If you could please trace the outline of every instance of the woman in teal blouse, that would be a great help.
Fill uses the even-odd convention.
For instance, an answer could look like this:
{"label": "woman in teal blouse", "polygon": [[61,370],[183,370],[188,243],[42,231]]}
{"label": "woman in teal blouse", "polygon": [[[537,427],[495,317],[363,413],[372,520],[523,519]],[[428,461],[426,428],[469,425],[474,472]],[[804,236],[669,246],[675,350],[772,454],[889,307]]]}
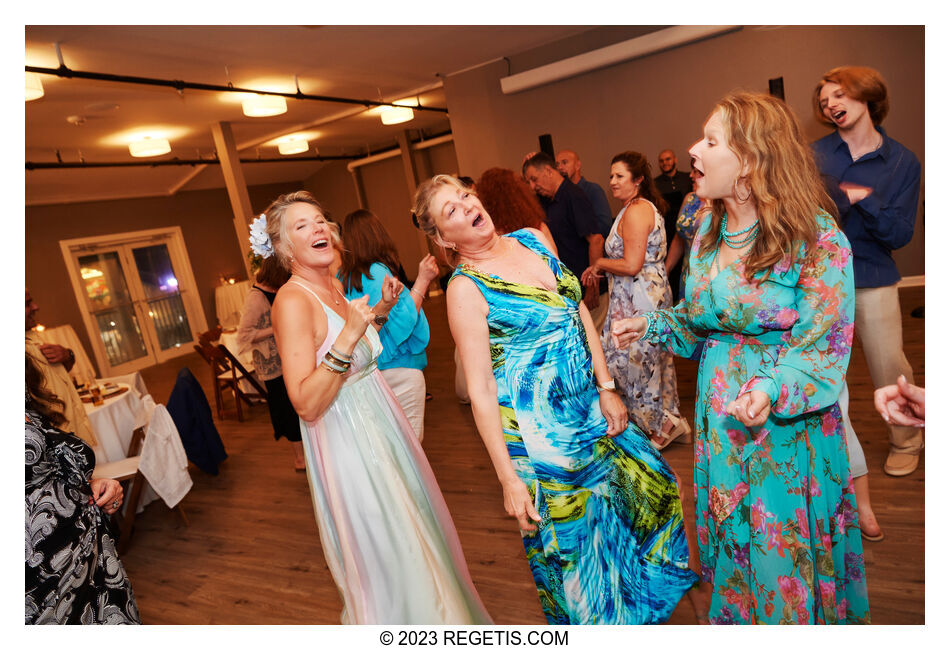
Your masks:
{"label": "woman in teal blouse", "polygon": [[[389,313],[388,320],[378,332],[384,349],[377,361],[378,366],[420,440],[423,436],[424,412],[426,389],[423,371],[427,363],[425,350],[429,341],[429,327],[422,306],[428,286],[438,275],[438,265],[433,255],[427,255],[420,261],[417,277],[410,290],[401,292],[397,303]],[[368,294],[370,305],[380,300],[384,278],[394,276],[408,286],[408,281],[400,263],[394,242],[378,217],[369,210],[359,209],[345,216],[343,223],[344,252],[339,275],[348,301]]]}

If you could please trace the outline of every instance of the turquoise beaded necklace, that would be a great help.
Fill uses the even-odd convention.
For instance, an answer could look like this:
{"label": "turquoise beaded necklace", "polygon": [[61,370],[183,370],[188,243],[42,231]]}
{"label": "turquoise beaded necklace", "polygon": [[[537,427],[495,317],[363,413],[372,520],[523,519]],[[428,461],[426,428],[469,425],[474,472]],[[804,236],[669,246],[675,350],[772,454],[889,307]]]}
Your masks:
{"label": "turquoise beaded necklace", "polygon": [[758,219],[745,229],[733,232],[727,231],[727,220],[726,215],[723,215],[720,228],[720,239],[728,246],[733,249],[742,249],[755,240],[759,231],[759,224]]}

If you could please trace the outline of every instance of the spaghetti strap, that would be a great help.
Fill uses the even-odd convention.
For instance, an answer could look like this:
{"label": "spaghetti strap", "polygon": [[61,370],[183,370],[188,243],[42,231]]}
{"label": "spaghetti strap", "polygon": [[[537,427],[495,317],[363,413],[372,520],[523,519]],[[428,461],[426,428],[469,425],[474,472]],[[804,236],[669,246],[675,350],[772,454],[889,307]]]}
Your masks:
{"label": "spaghetti strap", "polygon": [[312,289],[293,277],[287,280],[304,289],[312,295],[320,304],[327,314],[331,314],[342,321],[346,321],[341,316],[332,309],[328,307],[324,301]]}

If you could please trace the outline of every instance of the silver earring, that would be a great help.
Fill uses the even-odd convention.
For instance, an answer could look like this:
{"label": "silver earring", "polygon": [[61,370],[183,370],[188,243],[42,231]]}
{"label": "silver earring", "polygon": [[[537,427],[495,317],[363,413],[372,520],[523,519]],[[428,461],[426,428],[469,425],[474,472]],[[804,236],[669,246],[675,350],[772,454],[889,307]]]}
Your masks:
{"label": "silver earring", "polygon": [[747,196],[743,198],[739,196],[738,187],[737,183],[739,179],[738,176],[734,181],[734,195],[738,203],[743,204],[747,202],[751,198],[752,194],[752,190],[750,187]]}

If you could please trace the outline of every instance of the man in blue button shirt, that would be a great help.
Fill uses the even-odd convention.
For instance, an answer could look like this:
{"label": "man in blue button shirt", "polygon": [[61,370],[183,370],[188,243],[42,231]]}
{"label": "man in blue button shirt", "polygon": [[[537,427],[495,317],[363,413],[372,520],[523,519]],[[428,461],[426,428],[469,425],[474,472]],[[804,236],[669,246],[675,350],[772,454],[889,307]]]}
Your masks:
{"label": "man in blue button shirt", "polygon": [[606,239],[612,226],[613,219],[605,192],[599,184],[588,180],[581,175],[581,162],[576,152],[569,150],[562,150],[556,154],[557,169],[563,177],[569,180],[579,187],[586,195],[594,212],[601,235]]}
{"label": "man in blue button shirt", "polygon": [[[565,180],[557,170],[555,160],[544,152],[531,155],[523,162],[522,173],[532,190],[541,197],[541,202],[545,210],[547,225],[553,236],[559,258],[579,280],[584,270],[604,253],[604,239],[597,224],[591,205],[583,191],[573,183]],[[584,300],[596,325],[599,317],[602,325],[601,311],[605,315],[607,299],[601,301],[597,287],[584,287]]]}
{"label": "man in blue button shirt", "polygon": [[[901,318],[897,286],[900,276],[891,252],[906,245],[912,239],[920,189],[921,165],[910,150],[888,136],[880,125],[888,113],[887,86],[878,71],[866,67],[844,66],[832,70],[824,75],[815,90],[813,107],[819,120],[834,127],[836,131],[814,143],[813,148],[829,194],[836,204],[841,217],[841,224],[852,246],[856,292],[855,329],[862,341],[874,388],[894,383],[900,374],[913,384],[911,368],[903,352]],[[910,427],[890,426],[890,452],[884,467],[885,472],[893,476],[906,476],[916,469],[923,444],[922,430]]]}

